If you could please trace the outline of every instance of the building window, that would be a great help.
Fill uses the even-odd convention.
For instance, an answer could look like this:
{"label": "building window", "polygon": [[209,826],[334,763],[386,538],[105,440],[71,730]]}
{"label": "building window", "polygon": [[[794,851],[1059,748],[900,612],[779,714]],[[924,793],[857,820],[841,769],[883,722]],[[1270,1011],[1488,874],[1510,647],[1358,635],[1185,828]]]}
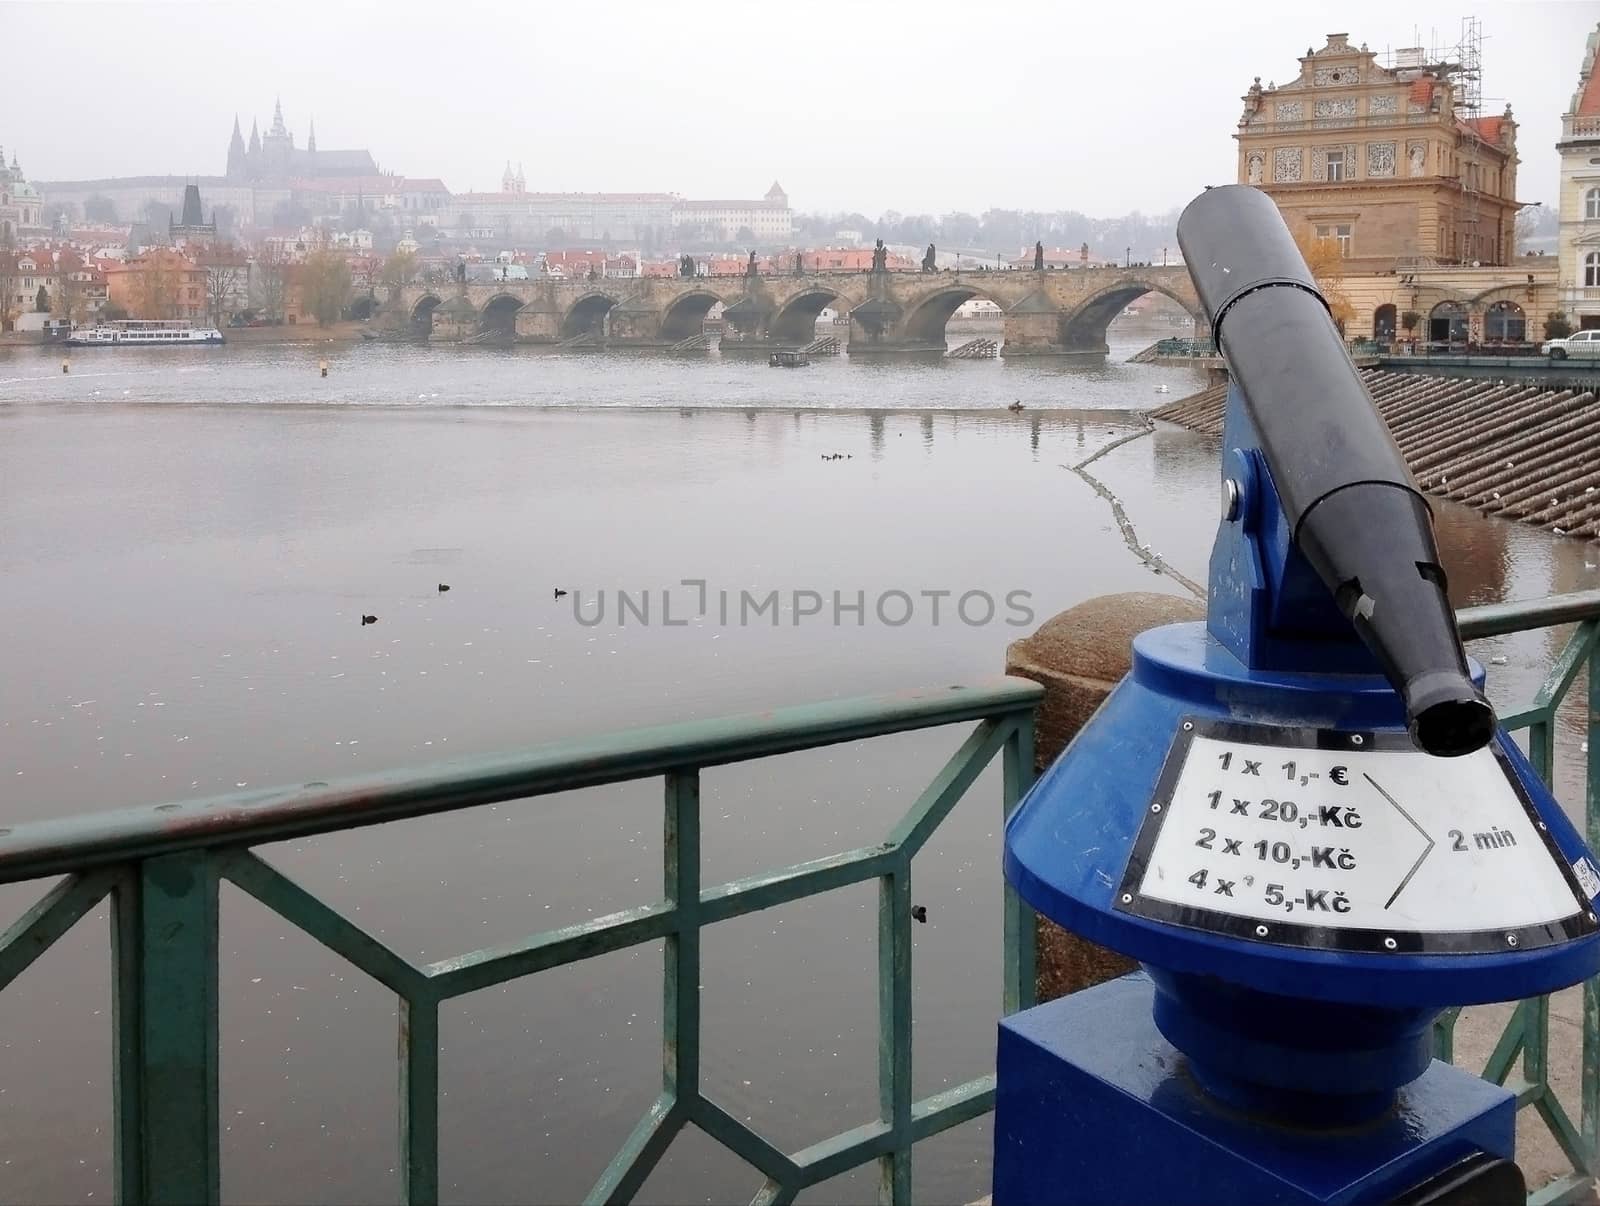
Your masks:
{"label": "building window", "polygon": [[1600,252],[1589,252],[1584,259],[1584,281],[1586,289],[1600,287]]}
{"label": "building window", "polygon": [[1397,308],[1393,303],[1387,303],[1378,307],[1374,312],[1373,331],[1374,339],[1383,342],[1392,341],[1395,335]]}
{"label": "building window", "polygon": [[1486,315],[1485,324],[1486,337],[1489,341],[1504,342],[1524,342],[1526,337],[1526,320],[1524,311],[1516,302],[1503,300],[1490,305]]}
{"label": "building window", "polygon": [[1428,341],[1435,343],[1465,343],[1469,332],[1469,321],[1466,307],[1459,302],[1446,301],[1438,304],[1430,313],[1428,323]]}
{"label": "building window", "polygon": [[1326,179],[1331,182],[1343,181],[1345,172],[1344,154],[1342,150],[1331,150],[1327,152],[1326,165]]}
{"label": "building window", "polygon": [[1595,220],[1600,219],[1600,187],[1595,187],[1587,190],[1585,194],[1585,220]]}
{"label": "building window", "polygon": [[1321,240],[1331,240],[1337,243],[1341,258],[1348,258],[1351,253],[1353,240],[1353,228],[1351,224],[1318,225],[1315,229],[1316,239]]}

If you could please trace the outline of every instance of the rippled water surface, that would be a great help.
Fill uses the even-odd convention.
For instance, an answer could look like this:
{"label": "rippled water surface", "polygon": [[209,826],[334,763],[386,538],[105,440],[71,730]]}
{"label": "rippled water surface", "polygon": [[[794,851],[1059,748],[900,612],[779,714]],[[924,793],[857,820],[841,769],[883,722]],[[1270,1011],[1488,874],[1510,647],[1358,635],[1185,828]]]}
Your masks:
{"label": "rippled water surface", "polygon": [[[1192,373],[1121,362],[1153,333],[1099,362],[821,362],[794,372],[736,359],[317,345],[78,353],[68,374],[37,349],[0,350],[0,640],[0,824],[467,757],[609,730],[970,679],[1000,670],[1006,644],[1059,610],[1108,591],[1184,589],[1135,561],[1103,500],[1066,467],[1144,426],[1137,413],[1196,386]],[[395,1009],[390,994],[226,885],[221,930],[224,1197],[232,1201],[366,1201],[397,1196]],[[573,1201],[584,1193],[660,1087],[660,947],[654,944],[453,1001],[442,1013],[442,1184],[448,1201]],[[265,857],[411,960],[431,961],[656,898],[660,884],[660,783],[652,780],[269,847]],[[875,894],[866,886],[716,926],[705,937],[703,1084],[714,1101],[791,1150],[870,1119],[876,1110]],[[0,1198],[103,1201],[111,1192],[109,984],[104,914],[92,915],[0,997]],[[703,786],[707,883],[879,840],[965,734],[937,730],[708,771]],[[918,1095],[988,1071],[999,1004],[998,780],[987,774],[917,861],[914,896],[930,916],[915,932]],[[1200,582],[1216,520],[1215,441],[1165,427],[1118,447],[1091,468],[1123,502],[1142,542]],[[1440,527],[1458,601],[1526,597],[1591,583],[1582,547],[1445,506]],[[761,1177],[710,1142],[686,1133],[645,1188],[645,1200],[747,1200]],[[967,1201],[986,1193],[988,1127],[975,1122],[917,1149],[918,1200]],[[1553,645],[1532,634],[1485,647],[1499,698],[1531,695]],[[722,622],[714,602],[720,592],[780,593],[778,621]],[[886,623],[872,601],[949,590],[944,612]],[[970,591],[1002,601],[992,623],[965,623],[950,602]],[[871,1173],[825,1187],[813,1200],[871,1199]],[[37,885],[0,890],[0,914],[9,920],[40,893]],[[617,591],[653,601],[649,623],[617,614]],[[795,591],[827,600],[820,616],[796,614]]]}

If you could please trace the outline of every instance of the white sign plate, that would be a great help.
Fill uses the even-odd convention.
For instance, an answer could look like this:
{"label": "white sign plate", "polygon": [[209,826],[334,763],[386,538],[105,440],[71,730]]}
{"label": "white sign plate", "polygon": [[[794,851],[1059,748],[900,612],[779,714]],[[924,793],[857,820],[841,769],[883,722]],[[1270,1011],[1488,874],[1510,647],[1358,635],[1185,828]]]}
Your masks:
{"label": "white sign plate", "polygon": [[1198,720],[1188,721],[1172,750],[1119,891],[1119,908],[1142,915],[1257,940],[1339,949],[1469,951],[1548,945],[1595,929],[1589,898],[1538,822],[1495,745],[1460,758],[1438,758],[1416,751],[1402,733],[1357,734]]}

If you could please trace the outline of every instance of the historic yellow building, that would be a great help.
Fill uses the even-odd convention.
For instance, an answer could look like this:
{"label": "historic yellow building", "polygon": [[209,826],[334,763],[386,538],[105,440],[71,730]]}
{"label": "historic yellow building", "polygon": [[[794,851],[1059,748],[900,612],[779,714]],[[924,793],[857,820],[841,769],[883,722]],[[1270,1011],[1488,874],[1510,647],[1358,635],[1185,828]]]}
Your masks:
{"label": "historic yellow building", "polygon": [[1498,117],[1472,113],[1460,63],[1431,61],[1421,50],[1397,50],[1388,66],[1364,46],[1352,47],[1342,32],[1300,59],[1300,71],[1290,83],[1262,88],[1259,77],[1248,91],[1237,132],[1239,182],[1258,186],[1271,195],[1297,237],[1334,241],[1346,263],[1341,287],[1356,312],[1345,333],[1387,341],[1407,338],[1403,316],[1417,312],[1415,339],[1485,344],[1521,342],[1542,336],[1543,316],[1554,304],[1554,265],[1519,258],[1515,247],[1517,128],[1509,107]]}
{"label": "historic yellow building", "polygon": [[1517,126],[1511,116],[1458,116],[1453,75],[1446,65],[1424,65],[1421,51],[1399,51],[1394,67],[1381,67],[1374,52],[1349,46],[1346,34],[1330,34],[1324,47],[1301,58],[1299,76],[1289,84],[1263,89],[1258,78],[1247,94],[1238,132],[1240,181],[1256,184],[1273,196],[1294,231],[1337,240],[1352,267],[1391,267],[1398,261],[1503,265],[1513,254]]}
{"label": "historic yellow building", "polygon": [[1595,70],[1597,55],[1600,51],[1600,28],[1587,38],[1576,91],[1565,115],[1557,148],[1561,155],[1558,252],[1560,304],[1569,321],[1579,328],[1600,327],[1600,71]]}

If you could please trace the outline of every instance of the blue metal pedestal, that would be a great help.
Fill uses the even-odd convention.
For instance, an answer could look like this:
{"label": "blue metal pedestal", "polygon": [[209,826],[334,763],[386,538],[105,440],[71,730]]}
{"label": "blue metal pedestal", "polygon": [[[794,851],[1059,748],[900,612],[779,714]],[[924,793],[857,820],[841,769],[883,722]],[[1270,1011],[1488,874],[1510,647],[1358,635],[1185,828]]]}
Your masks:
{"label": "blue metal pedestal", "polygon": [[1438,1061],[1398,1093],[1396,1104],[1373,1122],[1346,1128],[1294,1127],[1232,1111],[1199,1089],[1188,1072],[1187,1059],[1160,1035],[1152,1018],[1153,987],[1145,974],[1137,973],[1009,1017],[999,1024],[993,1206],[1362,1206],[1384,1204],[1476,1152],[1512,1159],[1516,1103],[1511,1093]]}

